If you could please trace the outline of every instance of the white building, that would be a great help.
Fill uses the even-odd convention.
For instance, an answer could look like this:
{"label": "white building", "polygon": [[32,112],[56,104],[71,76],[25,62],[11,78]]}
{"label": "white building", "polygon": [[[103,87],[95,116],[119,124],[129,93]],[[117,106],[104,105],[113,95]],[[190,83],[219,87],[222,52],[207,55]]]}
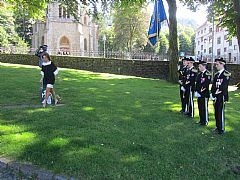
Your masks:
{"label": "white building", "polygon": [[45,20],[44,22],[39,21],[34,24],[33,27],[32,48],[36,49],[41,45],[45,44],[48,45],[48,50],[50,54],[62,54],[79,55],[81,56],[99,51],[98,50],[97,24],[92,23],[91,19],[87,14],[83,14],[78,22],[67,12],[66,8],[62,6],[57,2],[53,2],[48,5]]}
{"label": "white building", "polygon": [[[216,25],[214,28],[214,45],[213,52],[214,58],[217,58],[222,57],[229,63],[236,63],[240,64],[240,56],[237,38],[233,37],[232,39],[228,39],[228,31],[225,29]],[[195,53],[196,59],[201,60],[205,60],[211,62],[212,56],[212,34],[213,28],[212,23],[206,22],[195,31],[196,35],[195,40],[196,47],[195,48]]]}

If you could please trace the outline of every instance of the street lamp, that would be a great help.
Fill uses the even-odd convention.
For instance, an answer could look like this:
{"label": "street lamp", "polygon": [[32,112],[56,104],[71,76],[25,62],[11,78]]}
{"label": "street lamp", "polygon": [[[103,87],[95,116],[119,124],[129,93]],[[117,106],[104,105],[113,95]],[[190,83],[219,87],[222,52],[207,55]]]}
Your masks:
{"label": "street lamp", "polygon": [[106,58],[106,35],[104,33],[103,37],[104,47],[104,58]]}
{"label": "street lamp", "polygon": [[215,40],[214,35],[215,30],[214,25],[215,27],[214,22],[214,9],[213,8],[214,0],[212,0],[212,4],[211,2],[212,8],[212,61],[211,66],[212,78],[213,80],[214,73],[213,73],[214,59],[214,38]]}

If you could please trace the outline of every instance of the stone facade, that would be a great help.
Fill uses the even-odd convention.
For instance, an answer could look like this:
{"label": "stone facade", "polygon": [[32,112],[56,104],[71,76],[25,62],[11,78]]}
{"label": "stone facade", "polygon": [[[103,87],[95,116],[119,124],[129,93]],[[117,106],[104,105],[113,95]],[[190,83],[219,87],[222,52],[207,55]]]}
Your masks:
{"label": "stone facade", "polygon": [[97,25],[92,22],[90,17],[83,12],[81,17],[80,22],[76,22],[76,20],[72,16],[68,14],[65,8],[60,5],[60,3],[54,2],[48,5],[47,10],[45,21],[40,21],[36,22],[33,26],[32,48],[36,49],[41,45],[46,44],[48,45],[49,53],[52,54],[63,54],[80,55],[84,55],[84,53],[94,52],[98,51]]}

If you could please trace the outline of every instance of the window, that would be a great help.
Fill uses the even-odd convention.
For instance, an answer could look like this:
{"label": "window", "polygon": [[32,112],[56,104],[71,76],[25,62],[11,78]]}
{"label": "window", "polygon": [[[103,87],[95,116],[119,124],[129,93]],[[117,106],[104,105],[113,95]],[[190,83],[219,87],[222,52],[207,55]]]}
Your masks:
{"label": "window", "polygon": [[209,50],[209,54],[212,54],[212,47],[210,47]]}
{"label": "window", "polygon": [[62,9],[60,5],[59,7],[59,18],[63,17],[62,16]]}
{"label": "window", "polygon": [[211,27],[209,27],[209,32],[212,32],[213,30],[213,28]]}
{"label": "window", "polygon": [[87,39],[85,37],[84,42],[84,50],[87,51]]}
{"label": "window", "polygon": [[237,50],[237,45],[234,45],[234,50]]}
{"label": "window", "polygon": [[221,49],[217,49],[217,56],[220,56],[221,54]]}
{"label": "window", "polygon": [[200,55],[200,51],[198,51],[198,55]]}
{"label": "window", "polygon": [[212,41],[212,36],[210,36],[209,39],[209,43],[213,42]]}
{"label": "window", "polygon": [[227,35],[225,35],[224,38],[224,40],[227,40]]}
{"label": "window", "polygon": [[84,16],[84,24],[87,25],[87,18],[88,17]]}
{"label": "window", "polygon": [[206,33],[206,27],[204,30],[204,33]]}
{"label": "window", "polygon": [[201,50],[203,50],[203,45],[201,45]]}
{"label": "window", "polygon": [[70,18],[70,13],[69,12],[65,7],[59,6],[59,18]]}
{"label": "window", "polygon": [[201,37],[201,42],[203,42],[203,37]]}
{"label": "window", "polygon": [[198,45],[200,45],[200,41],[198,41]]}
{"label": "window", "polygon": [[206,53],[206,49],[204,49],[204,53]]}
{"label": "window", "polygon": [[221,37],[218,37],[217,40],[217,44],[221,44]]}
{"label": "window", "polygon": [[227,52],[227,48],[225,46],[224,51],[225,52]]}
{"label": "window", "polygon": [[236,59],[238,58],[234,57],[234,61],[238,60]]}
{"label": "window", "polygon": [[200,31],[198,31],[198,35],[200,35]]}
{"label": "window", "polygon": [[220,31],[220,27],[218,26],[216,26],[216,32],[219,32]]}
{"label": "window", "polygon": [[203,30],[201,30],[201,34],[203,34]]}
{"label": "window", "polygon": [[232,40],[233,39],[229,40],[229,46],[232,46]]}

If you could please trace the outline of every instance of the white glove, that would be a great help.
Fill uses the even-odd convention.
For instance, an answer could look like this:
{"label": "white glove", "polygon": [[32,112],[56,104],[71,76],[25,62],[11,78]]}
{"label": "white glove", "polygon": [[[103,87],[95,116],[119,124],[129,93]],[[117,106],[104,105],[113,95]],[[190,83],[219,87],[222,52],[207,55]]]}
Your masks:
{"label": "white glove", "polygon": [[184,93],[186,90],[182,85],[181,89]]}
{"label": "white glove", "polygon": [[195,95],[196,98],[200,98],[202,96],[196,91],[194,95]]}
{"label": "white glove", "polygon": [[216,97],[213,97],[211,93],[210,95],[210,99],[211,97],[212,101],[215,101],[216,99]]}

